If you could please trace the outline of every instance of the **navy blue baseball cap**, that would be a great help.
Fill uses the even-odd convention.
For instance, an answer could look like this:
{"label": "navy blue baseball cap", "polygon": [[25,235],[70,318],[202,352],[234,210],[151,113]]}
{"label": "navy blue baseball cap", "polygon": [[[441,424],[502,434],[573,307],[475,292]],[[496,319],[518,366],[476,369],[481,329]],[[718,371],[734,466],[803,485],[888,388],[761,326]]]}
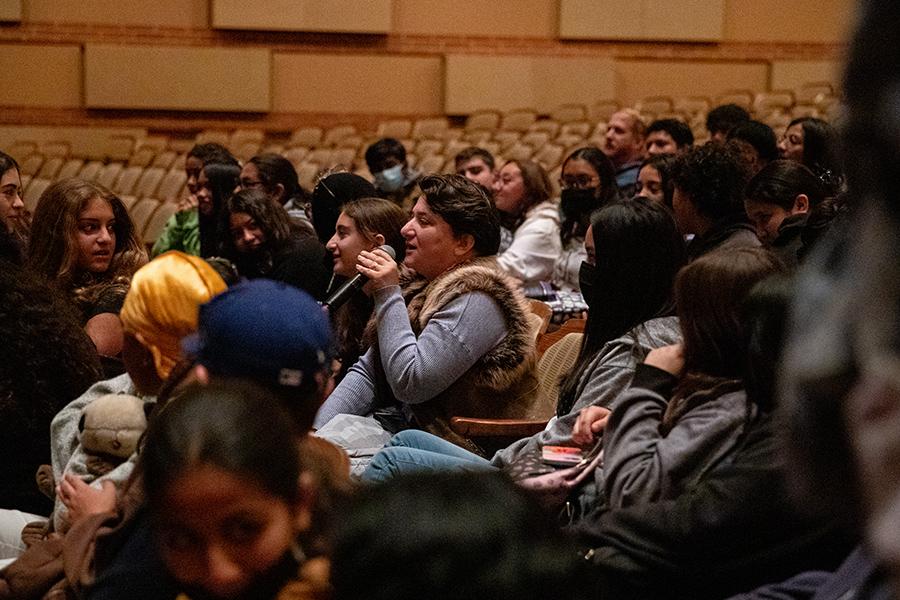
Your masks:
{"label": "navy blue baseball cap", "polygon": [[327,366],[332,356],[332,337],[328,318],[319,304],[308,294],[290,285],[265,279],[257,279],[237,284],[200,307],[197,332],[183,339],[182,346],[187,355],[194,357],[214,375],[244,377],[264,383],[293,387],[299,386]]}

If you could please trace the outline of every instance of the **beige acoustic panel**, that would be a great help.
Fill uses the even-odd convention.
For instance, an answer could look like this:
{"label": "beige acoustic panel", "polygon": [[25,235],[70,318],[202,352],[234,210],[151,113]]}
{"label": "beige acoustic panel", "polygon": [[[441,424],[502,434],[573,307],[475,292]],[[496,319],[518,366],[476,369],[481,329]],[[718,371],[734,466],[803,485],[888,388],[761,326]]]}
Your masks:
{"label": "beige acoustic panel", "polygon": [[250,2],[243,0],[211,0],[212,27],[218,29],[307,31],[365,33],[387,33],[391,31],[392,9],[392,0],[254,0]]}
{"label": "beige acoustic panel", "polygon": [[28,45],[0,44],[0,70],[3,74],[6,89],[0,102],[0,106],[74,108],[81,106],[81,51],[79,46],[71,45]]}
{"label": "beige acoustic panel", "polygon": [[557,33],[557,1],[538,0],[394,0],[394,31],[398,33],[420,35],[555,38]]}
{"label": "beige acoustic panel", "polygon": [[208,28],[208,0],[24,0],[23,13],[23,22],[44,22],[64,24],[101,24],[106,25],[187,28]]}
{"label": "beige acoustic panel", "polygon": [[615,39],[693,41],[714,41],[723,38],[725,0],[559,0],[560,19],[559,24],[559,37],[565,39]]}
{"label": "beige acoustic panel", "polygon": [[835,90],[839,88],[841,80],[841,72],[843,65],[835,61],[774,61],[771,66],[771,89],[775,90],[794,89],[800,89],[804,84],[811,83],[826,82],[831,83]]}
{"label": "beige acoustic panel", "polygon": [[443,67],[441,57],[419,57],[384,55],[340,54],[309,54],[275,53],[273,57],[273,110],[277,112],[299,112],[417,114],[429,115],[443,113],[442,93]]}
{"label": "beige acoustic panel", "polygon": [[765,90],[768,84],[769,68],[766,63],[722,63],[659,61],[617,60],[615,63],[618,99],[623,104],[630,105],[642,98],[650,96],[668,95],[673,97],[702,96],[714,97],[726,91],[736,89]]}
{"label": "beige acoustic panel", "polygon": [[267,112],[271,106],[270,78],[271,68],[271,52],[266,49],[244,48],[212,48],[104,45],[100,44],[85,44],[85,105],[90,108],[185,110],[253,112]]}
{"label": "beige acoustic panel", "polygon": [[20,22],[22,19],[23,10],[22,9],[22,0],[0,0],[0,22]]}
{"label": "beige acoustic panel", "polygon": [[566,39],[641,39],[643,32],[643,17],[642,0],[560,0],[559,37]]}
{"label": "beige acoustic panel", "polygon": [[805,42],[820,43],[838,43],[847,41],[854,21],[858,0],[727,0],[725,20],[725,39],[732,41],[753,41],[799,43]]}
{"label": "beige acoustic panel", "polygon": [[615,69],[612,59],[571,57],[503,57],[464,55],[447,55],[447,73],[445,87],[445,111],[450,114],[467,114],[480,109],[510,110],[520,108],[533,108],[544,114],[565,103],[579,103],[590,104],[600,98],[615,97]]}

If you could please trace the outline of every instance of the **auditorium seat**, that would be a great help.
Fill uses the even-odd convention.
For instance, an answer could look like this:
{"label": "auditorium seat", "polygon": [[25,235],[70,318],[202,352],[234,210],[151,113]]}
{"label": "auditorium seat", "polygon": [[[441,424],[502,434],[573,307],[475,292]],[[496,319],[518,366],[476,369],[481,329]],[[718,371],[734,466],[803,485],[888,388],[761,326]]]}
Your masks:
{"label": "auditorium seat", "polygon": [[[129,195],[118,195],[125,208],[130,212],[132,208],[136,205],[139,199],[137,196],[128,194]],[[140,231],[138,229],[137,233],[140,235]]]}
{"label": "auditorium seat", "polygon": [[715,105],[718,106],[726,104],[734,104],[739,106],[748,111],[752,110],[754,94],[748,90],[731,90],[719,95],[716,99]]}
{"label": "auditorium seat", "polygon": [[304,189],[311,191],[317,182],[318,175],[321,169],[320,165],[305,161],[295,165],[297,170],[300,184]]}
{"label": "auditorium seat", "polygon": [[229,139],[230,137],[228,131],[218,130],[203,130],[195,137],[194,144],[216,143],[226,147],[228,147]]}
{"label": "auditorium seat", "polygon": [[439,155],[443,152],[444,145],[442,141],[435,139],[423,139],[417,142],[415,149],[416,154],[422,157],[434,155]]}
{"label": "auditorium seat", "polygon": [[599,123],[606,123],[614,113],[620,110],[620,104],[614,100],[605,99],[603,100],[599,100],[590,107],[590,120]]}
{"label": "auditorium seat", "polygon": [[71,158],[65,162],[56,175],[56,180],[66,179],[78,176],[84,165],[84,161],[80,158]]}
{"label": "auditorium seat", "polygon": [[330,161],[327,167],[339,166],[347,169],[348,170],[352,170],[356,162],[357,150],[355,147],[345,147],[341,148],[338,148],[333,151]]}
{"label": "auditorium seat", "polygon": [[126,195],[133,194],[137,183],[144,171],[144,168],[139,166],[130,166],[124,168],[113,184],[111,189],[118,194],[124,194]]}
{"label": "auditorium seat", "polygon": [[177,155],[175,151],[166,149],[157,154],[150,166],[168,169],[172,167]]}
{"label": "auditorium seat", "polygon": [[525,132],[537,119],[537,111],[532,109],[520,109],[506,112],[502,118],[500,125],[500,130],[509,131]]}
{"label": "auditorium seat", "polygon": [[542,166],[545,170],[550,171],[560,164],[564,157],[565,148],[557,144],[548,143],[538,146],[532,157],[533,160]]}
{"label": "auditorium seat", "polygon": [[501,152],[519,142],[521,137],[521,133],[517,131],[497,130],[499,131],[494,132],[491,139],[499,144]]}
{"label": "auditorium seat", "polygon": [[580,121],[588,119],[588,108],[582,104],[571,103],[558,106],[549,115],[551,119],[560,123],[566,123],[574,121]]}
{"label": "auditorium seat", "polygon": [[90,181],[95,181],[104,166],[102,162],[97,160],[86,162],[78,173],[77,177]]}
{"label": "auditorium seat", "polygon": [[795,97],[793,92],[789,90],[776,90],[774,91],[760,92],[755,95],[753,103],[753,111],[759,117],[764,118],[776,110],[784,112],[788,112],[795,103]]}
{"label": "auditorium seat", "polygon": [[305,162],[313,163],[325,168],[329,167],[331,164],[334,151],[329,148],[320,148],[311,151],[305,158]]}
{"label": "auditorium seat", "polygon": [[136,146],[137,140],[131,135],[112,135],[105,140],[98,153],[103,160],[124,163],[129,160]]}
{"label": "auditorium seat", "polygon": [[802,85],[797,92],[795,99],[798,104],[816,104],[823,98],[830,97],[835,95],[833,87],[829,82],[809,82]]}
{"label": "auditorium seat", "polygon": [[153,198],[153,202],[157,202],[158,206],[147,219],[142,235],[142,240],[145,244],[152,245],[161,234],[168,220],[177,210],[177,205],[172,202],[164,202],[160,203]]}
{"label": "auditorium seat", "polygon": [[27,210],[33,213],[43,192],[51,185],[52,181],[47,179],[31,179],[28,184],[25,190],[23,201]]}
{"label": "auditorium seat", "polygon": [[306,157],[310,151],[308,147],[300,146],[295,146],[287,149],[281,154],[292,163],[296,168]]}
{"label": "auditorium seat", "polygon": [[480,146],[491,140],[496,131],[497,130],[482,129],[477,130],[466,130],[461,139],[463,141],[468,145]]}
{"label": "auditorium seat", "polygon": [[52,156],[47,158],[35,176],[37,179],[47,179],[52,181],[56,179],[58,174],[64,163],[64,158],[57,156]]}
{"label": "auditorium seat", "polygon": [[534,148],[538,149],[549,142],[552,136],[548,132],[538,131],[529,131],[522,136],[519,141],[522,143],[531,145]]}
{"label": "auditorium seat", "polygon": [[151,165],[156,155],[156,151],[151,147],[143,146],[135,149],[135,151],[127,161],[127,165],[130,167],[139,167],[146,168]]}
{"label": "auditorium seat", "polygon": [[529,132],[545,132],[552,138],[556,137],[560,131],[561,123],[553,118],[549,118],[545,119],[539,119],[529,127]]}
{"label": "auditorium seat", "polygon": [[150,218],[160,205],[160,202],[154,198],[146,198],[138,200],[128,211],[134,223],[137,234],[143,238],[143,233]]}
{"label": "auditorium seat", "polygon": [[122,162],[112,162],[102,167],[97,174],[95,181],[99,184],[109,189],[111,189],[122,171],[124,166]]}
{"label": "auditorium seat", "polygon": [[410,136],[416,140],[422,140],[426,139],[443,140],[448,130],[448,122],[446,118],[440,117],[436,118],[427,118],[418,120],[414,123]]}
{"label": "auditorium seat", "polygon": [[423,157],[420,159],[416,168],[421,174],[437,174],[441,173],[443,165],[445,164],[445,158],[441,155],[432,155]]}
{"label": "auditorium seat", "polygon": [[315,147],[322,141],[323,131],[320,127],[305,127],[296,130],[292,133],[288,144],[290,147],[301,146],[309,148]]}
{"label": "auditorium seat", "polygon": [[403,139],[411,136],[412,128],[412,122],[408,119],[395,119],[379,123],[376,132],[377,138],[388,138]]}
{"label": "auditorium seat", "polygon": [[531,160],[532,156],[534,153],[534,149],[531,145],[519,142],[516,143],[502,152],[506,160],[513,160],[522,161]]}
{"label": "auditorium seat", "polygon": [[28,141],[22,141],[16,140],[5,152],[11,156],[21,165],[27,157],[37,152],[38,146],[36,142]]}
{"label": "auditorium seat", "polygon": [[32,153],[22,161],[19,161],[19,167],[20,173],[34,176],[40,169],[44,162],[45,158],[41,153]]}
{"label": "auditorium seat", "polygon": [[67,158],[70,152],[70,143],[63,141],[50,141],[40,144],[38,152],[49,158],[54,157]]}
{"label": "auditorium seat", "polygon": [[331,148],[335,146],[343,139],[349,136],[355,135],[357,132],[356,127],[351,125],[340,125],[333,127],[326,132],[322,140],[322,146],[326,148]]}
{"label": "auditorium seat", "polygon": [[181,197],[181,192],[185,185],[187,177],[183,169],[170,169],[163,177],[156,191],[156,196],[164,201],[179,200]]}
{"label": "auditorium seat", "polygon": [[162,180],[165,175],[165,170],[157,167],[150,167],[143,171],[134,188],[133,193],[139,197],[157,197],[157,192],[160,186]]}
{"label": "auditorium seat", "polygon": [[500,112],[493,110],[482,110],[471,113],[467,118],[464,129],[466,132],[477,131],[493,131],[499,128],[500,120]]}
{"label": "auditorium seat", "polygon": [[671,113],[674,109],[673,105],[674,103],[672,98],[668,96],[651,96],[640,99],[633,107],[646,118],[652,116],[651,120],[658,115],[665,113]]}

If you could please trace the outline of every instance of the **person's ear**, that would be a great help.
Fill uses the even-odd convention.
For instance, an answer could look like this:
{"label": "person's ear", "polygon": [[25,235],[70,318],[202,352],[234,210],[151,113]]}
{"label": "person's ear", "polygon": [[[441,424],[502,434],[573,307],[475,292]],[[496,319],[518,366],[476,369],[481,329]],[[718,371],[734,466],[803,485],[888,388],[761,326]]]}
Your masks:
{"label": "person's ear", "polygon": [[380,246],[385,245],[386,239],[385,241],[385,237],[381,234],[375,234],[374,239],[376,246]]}
{"label": "person's ear", "polygon": [[805,213],[809,211],[810,207],[809,199],[807,195],[803,194],[800,194],[795,198],[793,207],[791,212],[794,214]]}
{"label": "person's ear", "polygon": [[457,237],[454,252],[455,256],[465,256],[473,250],[475,242],[474,237],[470,234],[464,234]]}
{"label": "person's ear", "polygon": [[284,184],[279,183],[274,186],[273,191],[273,198],[278,201],[279,204],[283,204],[285,199],[284,197],[285,189]]}
{"label": "person's ear", "polygon": [[313,512],[318,495],[318,488],[314,476],[308,472],[303,472],[298,479],[298,490],[297,499],[294,509],[294,523],[295,531],[299,533],[307,531],[311,529]]}

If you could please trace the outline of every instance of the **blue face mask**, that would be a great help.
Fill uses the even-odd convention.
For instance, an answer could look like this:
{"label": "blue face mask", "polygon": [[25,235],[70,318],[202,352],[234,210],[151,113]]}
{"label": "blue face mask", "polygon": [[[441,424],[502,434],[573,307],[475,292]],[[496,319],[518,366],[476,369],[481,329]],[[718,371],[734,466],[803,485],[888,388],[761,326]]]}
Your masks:
{"label": "blue face mask", "polygon": [[403,168],[402,164],[386,169],[374,175],[375,184],[378,189],[389,193],[399,191],[403,186],[404,181]]}

